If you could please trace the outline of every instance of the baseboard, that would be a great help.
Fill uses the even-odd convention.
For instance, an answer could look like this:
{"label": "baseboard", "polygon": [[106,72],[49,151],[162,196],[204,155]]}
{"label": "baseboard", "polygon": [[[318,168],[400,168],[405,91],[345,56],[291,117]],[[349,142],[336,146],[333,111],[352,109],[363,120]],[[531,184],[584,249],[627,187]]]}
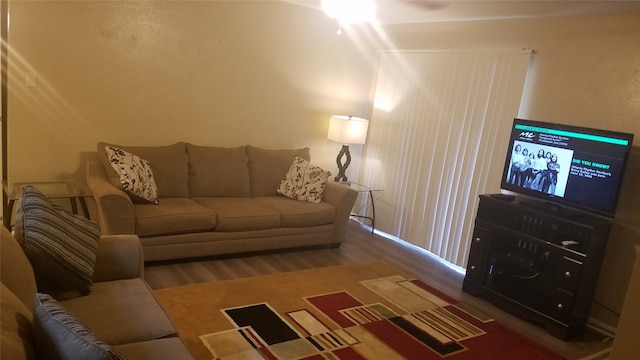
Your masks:
{"label": "baseboard", "polygon": [[614,338],[616,333],[616,328],[610,325],[600,321],[592,317],[589,317],[587,326],[591,329],[595,331],[611,338]]}
{"label": "baseboard", "polygon": [[576,360],[606,360],[610,359],[611,351],[612,351],[612,347],[608,347],[606,348],[601,350],[595,353],[582,357],[581,357]]}

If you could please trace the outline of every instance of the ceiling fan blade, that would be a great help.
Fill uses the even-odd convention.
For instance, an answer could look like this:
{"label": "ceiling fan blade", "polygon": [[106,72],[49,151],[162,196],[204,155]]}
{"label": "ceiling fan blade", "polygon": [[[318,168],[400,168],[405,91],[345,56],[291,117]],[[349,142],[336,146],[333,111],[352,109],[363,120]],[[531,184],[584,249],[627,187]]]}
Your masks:
{"label": "ceiling fan blade", "polygon": [[434,11],[439,10],[445,8],[449,5],[449,1],[429,0],[401,0],[401,2],[418,9],[428,11]]}

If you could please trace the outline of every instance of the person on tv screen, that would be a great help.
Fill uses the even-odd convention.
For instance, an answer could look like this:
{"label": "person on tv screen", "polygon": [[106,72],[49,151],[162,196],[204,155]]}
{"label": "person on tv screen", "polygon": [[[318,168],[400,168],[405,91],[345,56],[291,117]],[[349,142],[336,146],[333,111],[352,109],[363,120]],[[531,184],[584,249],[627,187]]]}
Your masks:
{"label": "person on tv screen", "polygon": [[552,153],[548,151],[545,154],[545,158],[547,166],[545,168],[542,172],[542,177],[541,182],[539,185],[540,191],[545,192],[547,192],[549,185],[549,172],[548,165],[551,161]]}
{"label": "person on tv screen", "polygon": [[547,165],[548,170],[547,171],[547,178],[544,183],[545,189],[542,190],[549,194],[555,194],[556,187],[558,179],[558,174],[560,170],[560,166],[558,163],[558,159],[556,154],[552,154],[549,162]]}
{"label": "person on tv screen", "polygon": [[519,185],[520,187],[522,175],[522,168],[524,167],[525,159],[525,155],[521,149],[521,145],[517,144],[512,155],[511,162],[511,166],[509,180],[510,183]]}
{"label": "person on tv screen", "polygon": [[525,188],[530,188],[531,184],[535,177],[533,170],[533,165],[535,161],[535,156],[534,152],[530,152],[526,149],[524,150],[528,152],[527,158],[525,162],[525,167],[522,173],[522,182],[521,186]]}
{"label": "person on tv screen", "polygon": [[533,171],[534,179],[531,184],[530,188],[533,190],[542,191],[543,176],[543,172],[547,170],[547,161],[545,157],[545,153],[544,149],[540,149],[534,162],[533,167]]}

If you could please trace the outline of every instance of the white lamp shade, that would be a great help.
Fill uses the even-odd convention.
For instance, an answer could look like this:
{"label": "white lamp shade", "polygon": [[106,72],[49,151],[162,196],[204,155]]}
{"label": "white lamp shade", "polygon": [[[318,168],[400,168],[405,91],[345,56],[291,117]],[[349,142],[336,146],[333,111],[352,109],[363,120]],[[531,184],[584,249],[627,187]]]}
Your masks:
{"label": "white lamp shade", "polygon": [[328,134],[327,139],[343,144],[365,144],[368,126],[368,120],[361,118],[348,116],[332,115],[330,119]]}

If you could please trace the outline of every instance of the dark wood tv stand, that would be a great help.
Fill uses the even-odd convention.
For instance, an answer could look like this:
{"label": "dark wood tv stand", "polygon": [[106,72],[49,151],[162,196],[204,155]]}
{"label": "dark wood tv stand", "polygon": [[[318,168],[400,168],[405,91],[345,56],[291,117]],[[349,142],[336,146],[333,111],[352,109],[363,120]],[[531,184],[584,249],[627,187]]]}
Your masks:
{"label": "dark wood tv stand", "polygon": [[481,195],[477,214],[466,274],[463,284],[463,291],[484,298],[495,305],[517,316],[544,326],[549,333],[564,340],[582,334],[585,330],[611,226],[612,220],[570,208],[523,197],[495,195]]}

